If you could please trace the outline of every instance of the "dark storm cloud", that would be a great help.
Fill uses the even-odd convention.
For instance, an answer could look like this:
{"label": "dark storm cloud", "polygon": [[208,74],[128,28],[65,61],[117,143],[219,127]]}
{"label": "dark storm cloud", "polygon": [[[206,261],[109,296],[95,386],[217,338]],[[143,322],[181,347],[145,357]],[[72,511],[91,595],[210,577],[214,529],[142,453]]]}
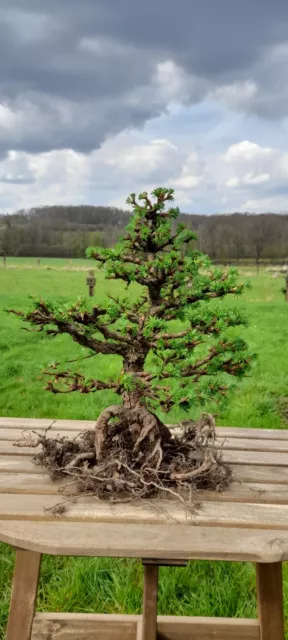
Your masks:
{"label": "dark storm cloud", "polygon": [[[16,119],[16,125],[6,123],[0,110],[0,149],[17,148],[34,151],[66,147],[88,150],[99,145],[107,135],[130,126],[138,126],[164,110],[170,96],[157,87],[152,79],[157,65],[171,59],[191,77],[191,86],[185,98],[186,102],[196,102],[205,95],[205,86],[211,90],[222,84],[248,80],[260,83],[257,95],[246,105],[246,109],[268,117],[280,117],[286,114],[287,79],[281,68],[286,67],[288,56],[277,62],[267,58],[267,52],[285,41],[288,23],[288,3],[284,0],[244,0],[240,3],[232,0],[146,0],[142,2],[135,0],[33,0],[2,0],[0,11],[0,101],[19,115],[24,104],[28,116]],[[275,87],[277,68],[282,82],[277,88],[277,101],[271,100],[271,87]]]}

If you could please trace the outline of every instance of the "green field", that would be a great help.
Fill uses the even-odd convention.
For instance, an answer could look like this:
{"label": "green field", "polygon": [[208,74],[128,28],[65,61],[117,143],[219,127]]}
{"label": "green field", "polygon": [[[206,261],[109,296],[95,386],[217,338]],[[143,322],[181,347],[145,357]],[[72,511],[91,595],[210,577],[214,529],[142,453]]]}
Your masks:
{"label": "green field", "polygon": [[[86,354],[66,336],[51,340],[39,334],[24,331],[18,319],[4,312],[4,308],[28,309],[30,304],[29,295],[41,294],[48,299],[57,297],[66,302],[87,293],[85,270],[94,265],[88,261],[42,259],[38,269],[36,259],[7,259],[8,268],[0,267],[0,416],[11,416],[83,419],[95,419],[102,408],[115,400],[115,395],[106,392],[101,394],[56,396],[44,391],[41,370],[53,360],[60,361]],[[285,279],[275,278],[263,268],[257,278],[254,269],[241,270],[244,278],[249,277],[253,287],[239,299],[230,298],[222,304],[241,306],[249,319],[249,328],[240,330],[248,342],[251,350],[258,353],[258,360],[250,376],[241,383],[225,412],[217,416],[217,423],[222,425],[279,428],[288,428],[288,306],[281,291]],[[44,557],[38,606],[40,610],[91,612],[137,613],[141,612],[141,588],[142,574],[141,565],[136,561],[100,559],[72,559]],[[160,588],[159,613],[175,615],[256,616],[254,569],[248,564],[194,562],[184,569],[160,569]],[[13,565],[13,553],[4,545],[0,545],[0,638],[4,638]],[[121,361],[109,357],[98,356],[83,363],[81,369],[90,372],[96,369],[111,374],[120,370]],[[104,281],[103,273],[98,271],[94,301],[101,300],[108,292],[125,291],[118,283]],[[288,619],[288,570],[284,576],[286,614]],[[168,422],[177,421],[181,414],[176,411],[169,416]],[[137,289],[132,287],[130,295],[136,295]]]}

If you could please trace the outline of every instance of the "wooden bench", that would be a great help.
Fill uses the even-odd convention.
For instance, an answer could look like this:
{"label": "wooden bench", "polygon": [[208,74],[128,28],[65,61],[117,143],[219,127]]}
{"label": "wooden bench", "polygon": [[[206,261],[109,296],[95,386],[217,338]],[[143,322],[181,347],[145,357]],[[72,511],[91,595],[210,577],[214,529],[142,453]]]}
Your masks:
{"label": "wooden bench", "polygon": [[[72,503],[61,517],[47,513],[46,509],[61,501],[57,484],[51,482],[46,473],[31,462],[36,449],[16,448],[13,441],[21,437],[23,429],[41,431],[49,426],[53,434],[70,435],[94,426],[93,422],[39,420],[8,418],[0,418],[0,540],[16,547],[16,560],[6,640],[107,640],[209,640],[284,640],[282,581],[282,562],[288,559],[288,431],[223,428],[217,428],[218,446],[222,447],[224,459],[231,465],[236,480],[224,493],[206,492],[197,495],[197,506],[192,513],[175,502],[161,500],[155,506],[127,504],[113,506],[87,497]],[[55,555],[100,556],[141,558],[144,564],[143,616],[91,615],[48,613],[34,613],[41,557],[42,553]],[[157,617],[157,598],[158,566],[162,564],[182,564],[191,559],[200,559],[256,562],[257,576],[258,620]]]}

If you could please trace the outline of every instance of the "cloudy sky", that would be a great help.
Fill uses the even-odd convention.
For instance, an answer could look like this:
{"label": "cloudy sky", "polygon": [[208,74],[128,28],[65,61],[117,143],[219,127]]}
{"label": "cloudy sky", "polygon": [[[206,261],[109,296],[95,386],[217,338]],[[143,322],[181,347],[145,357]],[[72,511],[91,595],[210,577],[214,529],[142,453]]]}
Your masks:
{"label": "cloudy sky", "polygon": [[288,0],[138,0],[0,0],[0,212],[43,204],[70,203],[110,204],[122,207],[129,192],[169,185],[175,188],[178,203],[183,211],[199,213],[234,211],[288,211]]}

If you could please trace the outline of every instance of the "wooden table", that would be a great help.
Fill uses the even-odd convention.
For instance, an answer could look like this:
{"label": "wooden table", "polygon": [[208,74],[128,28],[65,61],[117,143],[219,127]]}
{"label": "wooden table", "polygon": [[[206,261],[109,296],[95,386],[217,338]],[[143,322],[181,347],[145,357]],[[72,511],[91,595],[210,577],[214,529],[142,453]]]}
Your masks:
{"label": "wooden table", "polygon": [[[207,492],[197,495],[198,506],[193,513],[170,501],[159,501],[155,506],[127,504],[111,506],[91,498],[82,498],[70,505],[63,517],[52,516],[45,510],[62,500],[56,484],[51,482],[46,473],[31,462],[36,449],[18,448],[12,443],[27,429],[39,431],[50,426],[51,434],[70,435],[94,426],[93,422],[39,420],[8,418],[0,418],[0,539],[16,548],[16,560],[7,635],[7,640],[93,640],[154,640],[158,638],[169,640],[257,640],[283,640],[282,562],[288,559],[288,431],[223,428],[217,428],[219,446],[223,447],[223,457],[232,467],[236,481],[223,493]],[[144,566],[143,616],[91,615],[44,613],[34,615],[41,553],[56,555],[127,557],[142,558]],[[258,602],[258,620],[157,617],[157,585],[159,564],[181,564],[190,559],[245,561],[256,562]]]}

